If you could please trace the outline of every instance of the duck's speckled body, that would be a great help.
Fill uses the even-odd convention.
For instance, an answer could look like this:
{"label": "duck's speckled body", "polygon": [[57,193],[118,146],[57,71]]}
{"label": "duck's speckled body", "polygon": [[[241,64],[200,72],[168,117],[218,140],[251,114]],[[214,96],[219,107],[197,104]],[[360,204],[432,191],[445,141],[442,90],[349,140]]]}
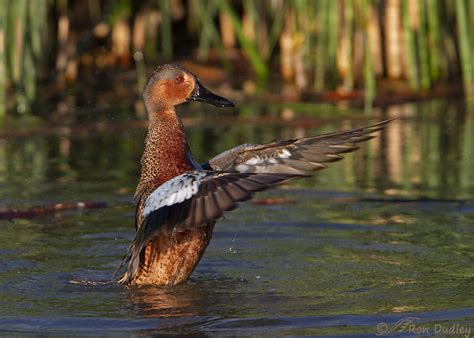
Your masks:
{"label": "duck's speckled body", "polygon": [[211,238],[215,222],[223,213],[236,207],[238,202],[249,199],[256,191],[260,191],[291,178],[306,176],[312,172],[326,167],[326,163],[343,159],[339,154],[357,149],[355,143],[371,139],[370,134],[383,128],[387,121],[369,127],[305,138],[259,145],[247,144],[236,147],[215,157],[201,166],[192,157],[182,124],[175,110],[175,106],[190,100],[204,101],[221,107],[234,106],[231,102],[210,92],[202,86],[197,78],[187,70],[175,65],[164,65],[156,70],[144,90],[144,98],[150,121],[141,164],[141,177],[135,194],[136,208],[135,226],[137,233],[121,266],[125,270],[118,282],[128,285],[176,285],[187,280],[200,260]]}

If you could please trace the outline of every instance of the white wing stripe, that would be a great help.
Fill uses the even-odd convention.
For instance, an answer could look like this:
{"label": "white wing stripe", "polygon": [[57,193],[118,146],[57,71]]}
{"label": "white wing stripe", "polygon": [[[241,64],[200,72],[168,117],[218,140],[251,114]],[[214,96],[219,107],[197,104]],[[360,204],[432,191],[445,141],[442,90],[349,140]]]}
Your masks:
{"label": "white wing stripe", "polygon": [[291,152],[286,149],[282,149],[280,154],[279,155],[280,158],[289,158],[291,156]]}
{"label": "white wing stripe", "polygon": [[245,162],[245,164],[250,165],[256,165],[261,164],[265,161],[264,160],[258,157],[253,157],[255,158],[252,158]]}
{"label": "white wing stripe", "polygon": [[[281,149],[280,152],[274,155],[275,157],[262,158],[258,156],[256,156],[247,160],[244,164],[240,164],[236,166],[236,170],[240,172],[245,172],[249,170],[249,166],[255,166],[258,168],[254,168],[259,172],[258,167],[259,165],[266,166],[275,164],[279,164],[278,163],[277,157],[279,159],[286,159],[292,156],[291,152],[286,149]],[[266,171],[261,171],[264,172]]]}
{"label": "white wing stripe", "polygon": [[200,172],[196,171],[194,172],[186,173],[173,178],[163,184],[153,191],[145,201],[143,215],[145,219],[149,214],[158,209],[165,206],[170,206],[174,204],[180,203],[190,198],[197,193],[203,177],[207,176],[207,172]]}
{"label": "white wing stripe", "polygon": [[249,166],[242,164],[240,164],[235,167],[235,169],[236,171],[244,173],[248,171],[249,171]]}

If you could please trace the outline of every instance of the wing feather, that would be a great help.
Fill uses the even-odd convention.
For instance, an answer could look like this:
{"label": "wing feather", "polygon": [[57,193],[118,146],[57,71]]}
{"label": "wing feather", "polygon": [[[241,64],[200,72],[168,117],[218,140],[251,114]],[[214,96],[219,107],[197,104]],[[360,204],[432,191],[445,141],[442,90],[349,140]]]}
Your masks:
{"label": "wing feather", "polygon": [[224,211],[229,211],[236,207],[236,204],[227,191],[225,187],[219,186],[218,185],[216,192],[216,199],[218,203],[220,209]]}
{"label": "wing feather", "polygon": [[274,142],[266,144],[243,144],[218,155],[202,166],[214,170],[263,173],[280,173],[300,175],[307,175],[314,171],[320,170],[327,167],[326,163],[334,162],[343,159],[342,154],[354,151],[358,149],[357,143],[366,141],[374,137],[373,133],[382,130],[392,120],[388,120],[366,127],[324,134],[312,137]]}
{"label": "wing feather", "polygon": [[267,189],[281,182],[298,176],[282,174],[271,174],[220,172],[197,170],[180,175],[160,186],[147,197],[143,210],[144,216],[143,224],[138,229],[127,254],[117,272],[126,269],[119,282],[126,284],[130,282],[138,272],[140,265],[140,255],[147,242],[152,239],[157,231],[183,231],[192,227],[202,226],[221,217],[224,211],[234,209],[239,201],[243,201],[251,198],[255,192]]}
{"label": "wing feather", "polygon": [[[119,282],[128,283],[135,277],[140,265],[140,255],[147,242],[152,238],[157,230],[172,231],[183,231],[192,227],[206,225],[222,216],[223,212],[234,209],[238,202],[250,199],[255,192],[267,189],[285,180],[306,175],[314,171],[326,168],[328,163],[343,159],[341,154],[351,152],[358,149],[357,143],[366,141],[374,137],[372,134],[383,129],[391,120],[386,120],[371,126],[338,132],[323,134],[318,136],[257,145],[253,144],[244,144],[231,149],[219,155],[202,165],[203,170],[190,171],[176,177],[161,185],[148,195],[144,194],[144,186],[137,189],[136,199],[140,201],[138,204],[136,218],[141,224],[127,254],[118,270],[119,271],[126,267],[126,271]],[[145,203],[140,202],[146,196]]]}

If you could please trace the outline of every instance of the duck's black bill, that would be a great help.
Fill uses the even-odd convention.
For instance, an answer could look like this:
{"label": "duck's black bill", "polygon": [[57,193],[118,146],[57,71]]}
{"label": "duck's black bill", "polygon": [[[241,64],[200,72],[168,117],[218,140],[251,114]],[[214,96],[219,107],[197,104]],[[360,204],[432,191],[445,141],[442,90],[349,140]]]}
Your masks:
{"label": "duck's black bill", "polygon": [[211,104],[218,107],[234,107],[235,105],[230,101],[223,97],[217,95],[211,92],[207,89],[196,79],[196,87],[192,95],[187,100],[199,101]]}

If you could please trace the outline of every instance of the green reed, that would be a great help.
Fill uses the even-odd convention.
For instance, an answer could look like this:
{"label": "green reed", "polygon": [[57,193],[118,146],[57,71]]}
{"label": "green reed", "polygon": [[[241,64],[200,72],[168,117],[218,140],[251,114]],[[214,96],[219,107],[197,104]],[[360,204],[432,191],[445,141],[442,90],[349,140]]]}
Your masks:
{"label": "green reed", "polygon": [[[470,45],[469,36],[469,31],[472,35],[472,29],[471,32],[468,28],[468,22],[466,17],[468,13],[466,11],[466,4],[464,0],[456,0],[456,6],[457,26],[459,34],[459,39],[460,55],[462,72],[464,84],[466,91],[472,95],[474,95],[474,67],[472,57],[474,56]],[[470,24],[472,28],[472,21]]]}
{"label": "green reed", "polygon": [[[7,80],[6,71],[6,44],[5,40],[6,36],[6,32],[5,25],[7,17],[7,11],[0,11],[0,121],[4,118],[6,114],[6,84]],[[4,6],[5,0],[1,0],[0,5]]]}
{"label": "green reed", "polygon": [[199,37],[199,50],[198,55],[199,59],[203,60],[207,60],[208,56],[213,44],[215,44],[219,34],[216,27],[212,21],[207,18],[214,17],[217,13],[217,4],[213,1],[203,0],[205,1],[196,2],[195,5],[196,11],[195,9],[196,16],[194,19],[197,29]]}
{"label": "green reed", "polygon": [[235,11],[230,4],[230,3],[225,0],[218,2],[219,9],[224,13],[230,17],[235,33],[240,44],[243,52],[247,56],[256,75],[259,80],[264,81],[267,79],[269,71],[268,67],[265,63],[261,56],[255,43],[248,39],[243,32],[241,20]]}
{"label": "green reed", "polygon": [[417,49],[415,45],[415,35],[414,31],[410,28],[410,15],[408,7],[408,0],[402,0],[402,15],[403,27],[404,33],[406,37],[406,46],[407,54],[406,52],[407,64],[407,75],[411,88],[419,88],[419,83],[417,59],[416,53]]}
{"label": "green reed", "polygon": [[159,0],[159,8],[161,12],[161,18],[162,22],[161,26],[162,48],[163,57],[170,59],[173,57],[172,33],[171,11],[170,6],[170,0]]}
{"label": "green reed", "polygon": [[37,84],[44,54],[47,25],[46,17],[47,1],[9,0],[1,0],[0,6],[0,118],[4,117],[7,105],[7,99],[6,92],[13,92],[16,110],[18,114],[28,114],[31,110],[31,104],[37,99]]}
{"label": "green reed", "polygon": [[367,31],[367,27],[365,27],[365,23],[367,20],[369,13],[370,5],[369,0],[362,0],[360,9],[361,13],[360,17],[362,18],[363,24],[362,28],[365,33],[365,41],[363,73],[365,94],[364,96],[365,102],[364,101],[365,112],[367,113],[371,111],[372,105],[376,92],[376,83],[375,72],[371,53],[372,43],[368,37]]}

